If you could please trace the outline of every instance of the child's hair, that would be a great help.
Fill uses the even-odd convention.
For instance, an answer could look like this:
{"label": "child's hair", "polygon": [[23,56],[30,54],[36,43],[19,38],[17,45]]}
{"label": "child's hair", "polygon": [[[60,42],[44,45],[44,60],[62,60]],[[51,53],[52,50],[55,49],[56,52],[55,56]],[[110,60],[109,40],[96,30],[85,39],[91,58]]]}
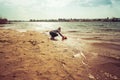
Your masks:
{"label": "child's hair", "polygon": [[61,27],[59,27],[58,30],[61,30]]}
{"label": "child's hair", "polygon": [[59,27],[58,30],[61,31],[61,27]]}

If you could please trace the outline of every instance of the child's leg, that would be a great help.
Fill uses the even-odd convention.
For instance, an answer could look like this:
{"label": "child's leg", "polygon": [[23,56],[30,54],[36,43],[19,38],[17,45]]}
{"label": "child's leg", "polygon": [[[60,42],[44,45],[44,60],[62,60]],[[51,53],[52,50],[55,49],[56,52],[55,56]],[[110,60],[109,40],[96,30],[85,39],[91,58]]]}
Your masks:
{"label": "child's leg", "polygon": [[56,33],[50,32],[51,38],[53,41],[55,37],[59,35]]}

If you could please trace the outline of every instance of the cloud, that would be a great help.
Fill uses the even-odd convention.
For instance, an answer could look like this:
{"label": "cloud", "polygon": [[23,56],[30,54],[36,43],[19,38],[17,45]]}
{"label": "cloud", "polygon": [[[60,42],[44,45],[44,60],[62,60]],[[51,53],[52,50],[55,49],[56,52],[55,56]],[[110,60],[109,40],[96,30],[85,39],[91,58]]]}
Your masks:
{"label": "cloud", "polygon": [[111,0],[112,5],[115,6],[116,4],[116,6],[120,5],[120,0]]}
{"label": "cloud", "polygon": [[[12,18],[12,17],[16,17],[20,18],[24,16],[28,18],[35,17],[37,18],[44,17],[42,18],[47,17],[45,18],[49,17],[53,17],[54,19],[55,15],[57,17],[64,17],[69,16],[67,17],[72,17],[76,16],[76,13],[79,18],[81,14],[81,17],[87,16],[87,17],[91,16],[91,14],[95,15],[99,17],[99,16],[104,15],[105,15],[105,16],[110,14],[113,15],[110,13],[115,13],[119,15],[120,11],[120,10],[119,6],[120,7],[119,3],[120,5],[120,0],[0,0],[0,15],[6,15]],[[96,11],[100,13],[98,14],[96,14]],[[101,10],[104,10],[102,13]],[[92,13],[88,13],[88,11]]]}
{"label": "cloud", "polygon": [[120,0],[111,0],[112,4],[112,7],[116,13],[120,13]]}
{"label": "cloud", "polygon": [[78,0],[79,6],[86,7],[95,7],[104,6],[108,6],[112,5],[112,4],[111,0]]}
{"label": "cloud", "polygon": [[75,0],[0,0],[0,4],[5,4],[6,5],[7,3],[7,6],[12,6],[10,5],[15,6],[24,6],[25,7],[30,6],[28,7],[32,6],[36,6],[36,5],[40,7],[63,7],[68,5],[73,1]]}
{"label": "cloud", "polygon": [[72,3],[74,0],[43,0],[42,3],[44,7],[64,7]]}
{"label": "cloud", "polygon": [[13,7],[11,6],[18,7],[31,7],[29,8],[33,7],[46,8],[59,8],[66,7],[75,6],[88,7],[92,7],[105,6],[109,6],[119,1],[120,0],[0,0],[0,4],[5,4],[5,6],[9,6]]}

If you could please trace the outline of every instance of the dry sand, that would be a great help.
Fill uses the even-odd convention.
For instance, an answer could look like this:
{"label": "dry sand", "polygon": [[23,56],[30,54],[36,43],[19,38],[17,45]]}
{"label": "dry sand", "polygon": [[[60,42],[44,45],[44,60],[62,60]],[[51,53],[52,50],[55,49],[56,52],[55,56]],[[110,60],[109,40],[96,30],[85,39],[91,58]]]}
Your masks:
{"label": "dry sand", "polygon": [[[31,31],[23,32],[13,31],[15,30],[0,29],[0,80],[116,80],[119,78],[117,77],[112,75],[106,72],[106,73],[102,70],[100,70],[91,66],[87,64],[86,63],[83,58],[79,57],[81,55],[79,54],[74,55],[72,49],[70,49],[60,46],[53,44],[53,42],[44,34],[37,32]],[[97,76],[93,76],[93,74],[95,75]],[[106,65],[103,66],[106,67]]]}
{"label": "dry sand", "polygon": [[[86,71],[85,70],[83,65],[81,65],[81,61],[78,60],[80,59],[73,58],[72,53],[72,52],[65,50],[64,51],[62,47],[61,50],[56,49],[57,46],[56,45],[52,43],[52,41],[47,38],[45,34],[42,34],[37,32],[31,31],[23,32],[19,32],[12,30],[10,30],[0,29],[0,80],[83,80],[83,79],[85,80],[89,79]],[[70,54],[72,55],[68,55],[68,53]],[[85,74],[87,75],[84,75]]]}

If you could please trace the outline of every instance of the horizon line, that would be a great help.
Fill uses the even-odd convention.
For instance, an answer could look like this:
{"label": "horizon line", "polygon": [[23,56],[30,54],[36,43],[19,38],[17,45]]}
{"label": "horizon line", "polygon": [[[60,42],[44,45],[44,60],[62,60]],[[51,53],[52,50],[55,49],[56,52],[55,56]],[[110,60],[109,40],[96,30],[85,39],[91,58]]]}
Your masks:
{"label": "horizon line", "polygon": [[[99,18],[95,17],[97,18],[47,18],[43,19],[45,18],[41,19],[37,19],[33,18],[29,19],[7,19],[10,20],[19,20],[23,21],[36,20],[55,20],[64,19],[68,20],[73,19],[107,19],[120,18],[120,17],[109,17]],[[6,19],[8,18],[4,18],[2,19]]]}

